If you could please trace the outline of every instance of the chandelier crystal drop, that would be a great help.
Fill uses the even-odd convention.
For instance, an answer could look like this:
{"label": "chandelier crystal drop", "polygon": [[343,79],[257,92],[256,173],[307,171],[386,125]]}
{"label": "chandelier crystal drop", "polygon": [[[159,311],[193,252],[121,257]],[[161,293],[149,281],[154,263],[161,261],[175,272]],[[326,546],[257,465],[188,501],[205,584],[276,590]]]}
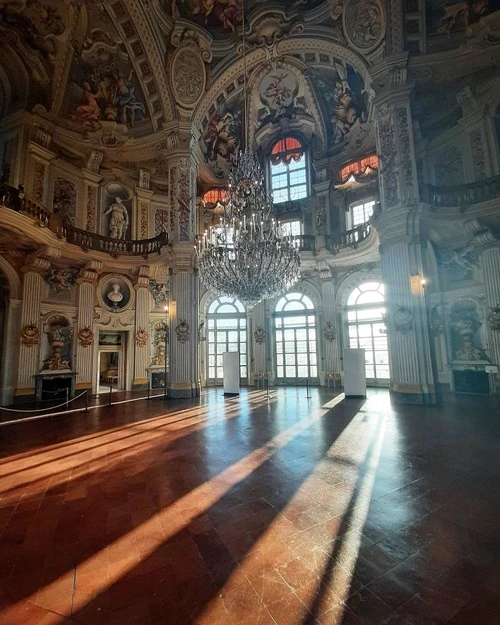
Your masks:
{"label": "chandelier crystal drop", "polygon": [[228,200],[219,224],[210,228],[198,241],[199,269],[202,282],[215,293],[237,298],[250,308],[262,300],[284,294],[299,278],[300,257],[297,244],[292,235],[283,234],[281,226],[275,217],[272,196],[266,191],[263,173],[257,158],[250,150],[246,149],[240,155],[228,178]]}

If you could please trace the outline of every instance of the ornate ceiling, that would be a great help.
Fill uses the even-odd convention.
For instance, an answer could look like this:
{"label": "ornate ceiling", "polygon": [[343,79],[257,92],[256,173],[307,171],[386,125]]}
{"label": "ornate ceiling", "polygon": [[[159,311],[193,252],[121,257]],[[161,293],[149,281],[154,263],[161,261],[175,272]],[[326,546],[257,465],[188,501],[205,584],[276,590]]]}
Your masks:
{"label": "ornate ceiling", "polygon": [[[209,183],[225,176],[235,154],[245,140],[264,147],[277,132],[295,131],[311,143],[315,157],[343,161],[373,149],[372,104],[376,91],[373,77],[382,63],[387,43],[385,3],[375,0],[345,3],[341,0],[254,0],[245,5],[245,60],[242,54],[242,0],[0,0],[0,118],[20,110],[35,114],[39,126],[51,135],[52,148],[72,163],[86,162],[93,149],[103,151],[103,166],[131,170],[139,165],[150,168],[154,179],[162,180],[162,160],[171,148],[192,136],[202,179]],[[411,21],[418,14],[428,22],[428,39],[450,47],[459,34],[492,9],[486,0],[474,3],[474,11],[449,17],[433,0],[427,0],[426,11],[407,2],[406,37],[408,47],[417,46]],[[244,76],[248,85],[246,103],[244,96]]]}

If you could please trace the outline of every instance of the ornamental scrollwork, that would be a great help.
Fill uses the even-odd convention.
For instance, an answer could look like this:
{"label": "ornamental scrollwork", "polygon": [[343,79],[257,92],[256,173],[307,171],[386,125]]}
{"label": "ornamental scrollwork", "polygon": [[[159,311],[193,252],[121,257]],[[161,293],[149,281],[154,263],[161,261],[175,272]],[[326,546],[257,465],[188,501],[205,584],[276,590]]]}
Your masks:
{"label": "ornamental scrollwork", "polygon": [[149,339],[148,333],[143,329],[139,329],[136,333],[135,337],[137,346],[140,347],[144,347],[147,345],[148,337]]}
{"label": "ornamental scrollwork", "polygon": [[266,334],[265,331],[262,326],[258,325],[255,330],[254,333],[254,338],[256,343],[260,345],[264,343]]}
{"label": "ornamental scrollwork", "polygon": [[180,323],[176,327],[175,329],[178,341],[181,343],[187,342],[190,338],[190,330],[189,325],[186,321],[181,319]]}
{"label": "ornamental scrollwork", "polygon": [[21,336],[22,342],[26,347],[31,347],[39,343],[39,330],[36,324],[32,323],[24,326],[21,332]]}
{"label": "ornamental scrollwork", "polygon": [[331,321],[327,321],[324,331],[324,336],[327,341],[332,342],[336,339],[336,331]]}
{"label": "ornamental scrollwork", "polygon": [[500,304],[495,305],[497,306],[490,307],[490,311],[488,315],[488,322],[491,329],[495,331],[500,331]]}
{"label": "ornamental scrollwork", "polygon": [[79,331],[77,336],[79,341],[80,346],[85,348],[93,344],[94,335],[90,327],[86,326]]}

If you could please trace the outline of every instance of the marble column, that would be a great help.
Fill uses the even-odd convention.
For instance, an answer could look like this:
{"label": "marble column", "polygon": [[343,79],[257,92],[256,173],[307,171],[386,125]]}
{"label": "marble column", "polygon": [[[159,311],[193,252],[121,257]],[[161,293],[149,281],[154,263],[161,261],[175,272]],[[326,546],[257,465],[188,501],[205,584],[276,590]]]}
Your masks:
{"label": "marble column", "polygon": [[139,271],[139,275],[136,283],[134,287],[136,294],[135,327],[135,347],[134,370],[134,379],[131,387],[135,390],[147,388],[148,380],[147,370],[150,360],[150,348],[151,342],[147,331],[149,327],[149,314],[150,302],[149,279],[149,267],[143,265]]}
{"label": "marble column", "polygon": [[199,396],[200,391],[198,333],[199,315],[199,279],[196,267],[196,259],[193,245],[189,243],[177,243],[174,247],[175,260],[169,267],[170,281],[169,323],[170,327],[169,356],[169,380],[167,386],[167,395],[171,398],[185,398]]}
{"label": "marble column", "polygon": [[76,346],[75,369],[76,374],[75,389],[78,390],[92,389],[92,378],[93,366],[97,342],[97,338],[94,334],[93,330],[94,314],[94,298],[95,290],[98,278],[98,271],[102,268],[102,264],[98,261],[92,261],[80,272],[80,276],[77,281],[78,289],[78,309],[77,324],[74,339]]}
{"label": "marble column", "polygon": [[420,239],[420,205],[410,101],[411,90],[406,83],[406,55],[398,55],[387,59],[387,71],[386,82],[391,87],[375,100],[377,152],[381,163],[379,174],[381,202],[381,212],[374,222],[379,232],[382,276],[386,289],[387,326],[391,381],[390,388],[393,398],[404,403],[432,404],[437,402],[427,317],[425,295],[419,279],[424,275],[423,269],[422,246],[426,242]]}
{"label": "marble column", "polygon": [[[484,251],[481,258],[482,260],[483,276],[486,294],[486,310],[488,330],[489,355],[493,364],[500,367],[500,285],[499,281],[500,271],[500,248],[497,241],[496,243]],[[500,376],[498,371],[495,377],[495,385],[498,393],[500,389]]]}
{"label": "marble column", "polygon": [[40,306],[44,288],[42,273],[51,265],[48,261],[37,257],[34,261],[35,265],[23,268],[24,277],[23,282],[23,294],[21,312],[21,337],[19,349],[19,360],[17,386],[15,392],[16,398],[33,400],[35,396],[36,382],[35,376],[40,370],[40,347],[41,337]]}
{"label": "marble column", "polygon": [[321,286],[322,288],[323,312],[323,327],[318,329],[320,333],[317,340],[322,342],[324,353],[324,372],[327,385],[329,379],[333,380],[335,384],[340,383],[340,372],[342,368],[340,361],[339,345],[338,341],[339,331],[338,325],[339,317],[336,313],[335,298],[335,286],[333,278],[322,280]]}
{"label": "marble column", "polygon": [[190,135],[186,128],[181,128],[178,133],[179,141],[184,147],[170,153],[169,172],[169,235],[172,241],[169,250],[168,270],[170,277],[170,298],[169,307],[170,329],[169,356],[169,380],[167,384],[167,395],[172,398],[194,397],[200,394],[200,374],[198,337],[199,315],[199,280],[195,247],[196,221],[196,163],[189,153]]}
{"label": "marble column", "polygon": [[272,345],[268,345],[269,341],[269,334],[266,330],[265,302],[261,302],[254,307],[249,318],[252,322],[252,335],[248,337],[252,347],[253,369],[254,379],[249,380],[249,384],[253,384],[256,377],[265,376],[267,372],[266,355],[267,349],[272,349]]}

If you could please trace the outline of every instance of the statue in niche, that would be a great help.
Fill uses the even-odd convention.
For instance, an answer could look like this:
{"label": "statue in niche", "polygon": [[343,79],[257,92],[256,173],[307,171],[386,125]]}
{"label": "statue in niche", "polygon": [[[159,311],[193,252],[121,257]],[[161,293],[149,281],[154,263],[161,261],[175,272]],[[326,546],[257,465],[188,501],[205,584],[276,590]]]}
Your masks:
{"label": "statue in niche", "polygon": [[477,333],[482,324],[479,319],[476,304],[470,300],[455,304],[450,313],[452,336],[452,344],[454,360],[459,361],[490,361],[483,348],[479,347],[475,342]]}
{"label": "statue in niche", "polygon": [[126,234],[129,223],[128,211],[122,200],[119,196],[115,196],[115,202],[111,203],[104,215],[110,214],[109,225],[109,237],[115,239],[125,239]]}
{"label": "statue in niche", "polygon": [[65,339],[60,329],[55,327],[50,334],[50,343],[52,351],[50,358],[44,360],[42,370],[66,370],[70,369],[69,361],[63,358],[62,352],[65,345]]}

